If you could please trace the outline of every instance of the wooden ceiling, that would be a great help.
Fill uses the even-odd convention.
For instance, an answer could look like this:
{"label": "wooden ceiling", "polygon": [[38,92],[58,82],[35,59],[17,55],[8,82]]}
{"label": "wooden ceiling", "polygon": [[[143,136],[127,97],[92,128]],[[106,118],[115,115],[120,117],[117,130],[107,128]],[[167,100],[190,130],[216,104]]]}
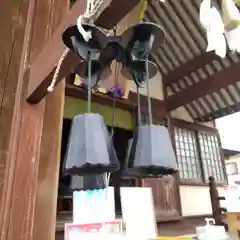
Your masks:
{"label": "wooden ceiling", "polygon": [[[235,112],[240,110],[240,62],[239,54],[232,53],[228,51],[226,58],[222,59],[212,52],[206,54],[205,50],[207,46],[206,35],[200,24],[199,19],[200,0],[167,0],[163,5],[160,1],[154,0],[149,0],[149,4],[145,20],[155,22],[163,27],[166,33],[167,37],[166,43],[153,53],[152,57],[158,65],[163,77],[163,83],[167,90],[167,96],[166,103],[169,111],[179,107],[184,106],[192,118],[198,121],[209,121]],[[220,10],[220,0],[216,0],[212,3]]]}

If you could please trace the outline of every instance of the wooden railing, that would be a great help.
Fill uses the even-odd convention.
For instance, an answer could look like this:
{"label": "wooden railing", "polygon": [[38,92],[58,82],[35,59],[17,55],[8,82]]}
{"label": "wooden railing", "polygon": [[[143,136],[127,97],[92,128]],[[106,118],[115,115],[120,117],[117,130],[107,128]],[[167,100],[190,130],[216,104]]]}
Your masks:
{"label": "wooden railing", "polygon": [[226,208],[221,207],[220,201],[223,200],[225,200],[225,197],[221,196],[220,197],[217,189],[217,185],[215,180],[214,177],[209,177],[209,189],[211,202],[213,217],[216,223],[216,225],[220,225],[225,226],[226,229],[227,227],[227,225],[225,221],[226,215],[225,217],[226,210],[227,212]]}

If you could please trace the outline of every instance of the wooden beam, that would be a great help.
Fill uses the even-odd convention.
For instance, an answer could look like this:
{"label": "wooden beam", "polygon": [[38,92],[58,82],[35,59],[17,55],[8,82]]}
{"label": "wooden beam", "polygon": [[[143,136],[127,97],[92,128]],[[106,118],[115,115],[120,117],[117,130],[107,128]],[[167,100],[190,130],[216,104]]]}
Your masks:
{"label": "wooden beam", "polygon": [[[140,1],[141,0],[132,0],[124,1],[124,4],[121,4],[122,3],[118,0],[112,0],[112,3],[108,6],[104,12],[104,14],[101,14],[98,18],[95,23],[99,26],[105,28],[109,30],[111,29],[133,9]],[[110,22],[109,20],[110,18]]]}
{"label": "wooden beam", "polygon": [[[62,41],[62,34],[65,29],[76,22],[77,18],[81,14],[85,11],[87,0],[78,0],[74,5],[69,13],[59,26],[57,28],[53,35],[36,59],[31,65],[30,70],[30,74],[29,76],[30,80],[28,88],[27,99],[30,103],[37,103],[41,101],[43,97],[47,94],[47,90],[46,86],[50,84],[52,77],[50,76],[54,70],[56,64],[60,58],[66,48]],[[57,81],[58,82],[62,79],[79,63],[79,59],[69,52],[63,64],[65,66],[61,68]],[[110,4],[111,0],[105,0],[101,12],[105,10],[108,5]]]}
{"label": "wooden beam", "polygon": [[167,98],[166,103],[168,112],[169,111],[170,111],[182,106],[183,106],[191,102],[208,94],[219,91],[219,90],[237,82],[240,78],[240,62],[236,63],[233,63],[230,67],[223,69],[223,70],[216,73],[208,78],[197,83]]}
{"label": "wooden beam", "polygon": [[[120,99],[116,100],[116,107],[131,111],[137,107],[137,94],[134,92],[130,91],[128,97],[128,99]],[[167,114],[167,112],[165,104],[163,100],[162,100],[151,98],[153,117],[159,120],[159,121],[165,118]],[[78,87],[67,84],[65,92],[66,96],[70,96],[75,98],[86,99],[87,99],[87,91]],[[112,98],[111,98],[105,94],[99,93],[97,92],[92,95],[92,100],[93,102],[97,102],[103,105],[113,106],[112,105]],[[141,108],[143,112],[147,112],[147,96],[140,94],[140,96]]]}
{"label": "wooden beam", "polygon": [[201,122],[206,122],[214,120],[218,118],[226,116],[240,111],[240,103],[236,103],[236,104],[219,109],[218,110],[207,114],[201,117],[196,118],[195,120]]}
{"label": "wooden beam", "polygon": [[[50,83],[52,78],[53,69],[54,69],[65,48],[65,46],[62,41],[62,32],[69,26],[76,23],[77,18],[85,9],[86,5],[86,1],[78,0],[74,5],[70,12],[57,29],[48,43],[44,48],[36,60],[32,64],[30,70],[30,81],[28,89],[27,100],[31,103],[37,103],[41,101],[43,97],[47,95],[47,87]],[[140,1],[138,0],[128,0],[123,6],[119,0],[104,0],[104,4],[102,7],[100,15],[96,16],[95,23],[100,26],[110,28],[114,26]],[[60,73],[57,79],[57,83],[69,74],[72,69],[79,63],[79,59],[69,52],[64,62],[64,67],[61,68]]]}
{"label": "wooden beam", "polygon": [[184,77],[190,75],[192,71],[193,72],[202,67],[210,63],[214,60],[220,59],[219,58],[213,51],[211,52],[206,52],[199,56],[187,62],[187,63],[182,65],[175,70],[171,73],[163,78],[163,82],[166,86],[171,84],[175,82],[179,79],[184,78]]}

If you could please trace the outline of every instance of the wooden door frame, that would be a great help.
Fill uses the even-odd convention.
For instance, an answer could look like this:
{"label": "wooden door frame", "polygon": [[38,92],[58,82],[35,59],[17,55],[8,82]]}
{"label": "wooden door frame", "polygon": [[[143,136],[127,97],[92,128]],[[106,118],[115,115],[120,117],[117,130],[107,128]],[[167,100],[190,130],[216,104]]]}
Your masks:
{"label": "wooden door frame", "polygon": [[[174,130],[174,124],[172,116],[170,111],[166,110],[166,119],[167,125],[171,140],[175,155],[176,157],[176,144]],[[182,217],[183,214],[182,209],[181,199],[180,188],[180,176],[178,171],[175,175],[176,189],[176,196],[178,200],[178,209],[180,217]],[[162,82],[162,86],[163,90],[164,102],[167,110],[166,102],[167,96],[168,98],[167,88],[166,84],[163,83],[165,82]],[[164,80],[165,79],[161,80],[164,81]]]}

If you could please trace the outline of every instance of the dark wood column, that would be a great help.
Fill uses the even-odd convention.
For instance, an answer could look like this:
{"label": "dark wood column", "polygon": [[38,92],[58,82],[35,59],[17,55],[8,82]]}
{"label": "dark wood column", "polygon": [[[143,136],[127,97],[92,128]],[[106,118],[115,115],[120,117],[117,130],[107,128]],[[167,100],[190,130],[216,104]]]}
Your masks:
{"label": "dark wood column", "polygon": [[[55,239],[56,217],[57,199],[59,171],[61,148],[61,144],[62,126],[64,105],[65,93],[65,81],[62,81],[56,88],[54,92],[45,96],[45,111],[43,121],[43,126],[41,139],[40,152],[39,168],[37,186],[35,209],[35,212],[33,220],[33,240],[40,240],[44,239],[49,240]],[[51,32],[53,33],[62,20],[66,15],[69,9],[69,0],[55,0],[52,7]]]}
{"label": "dark wood column", "polygon": [[[42,190],[44,189],[42,183],[48,181],[50,173],[45,170],[51,156],[55,162],[59,160],[57,147],[60,142],[52,138],[53,135],[61,131],[57,124],[62,119],[61,112],[64,86],[59,86],[56,92],[36,105],[31,105],[26,102],[26,92],[29,80],[27,75],[23,73],[35,59],[50,37],[55,26],[57,26],[68,10],[67,4],[68,0],[56,0],[51,2],[43,0],[23,0],[20,8],[19,23],[19,34],[24,40],[20,57],[13,59],[20,63],[19,73],[15,73],[13,77],[17,78],[17,88],[15,98],[14,109],[10,139],[9,154],[7,159],[5,176],[3,190],[1,212],[1,240],[8,240],[21,239],[26,240],[39,239],[41,233],[41,239],[54,239],[55,223],[53,220],[55,216],[55,209],[48,213],[48,225],[47,234],[44,235],[45,229],[40,233],[38,224],[35,220],[35,216],[41,219],[47,215],[45,211],[39,216],[39,205],[39,197]],[[53,178],[53,182],[56,186],[49,185],[47,198],[55,200],[49,203],[53,208],[56,203],[57,179],[52,172]],[[42,145],[46,147],[46,143],[41,142],[42,135],[45,135],[46,140],[53,139],[52,152],[55,152],[55,156],[50,154],[44,158],[44,147],[40,150]],[[54,129],[55,133],[51,132],[46,136],[46,124],[42,132],[44,119],[47,119],[50,127],[55,125]],[[58,166],[54,166],[52,170],[56,172]],[[54,104],[53,109],[49,104]],[[52,115],[51,119],[49,111]]]}
{"label": "dark wood column", "polygon": [[58,86],[56,90],[51,94],[47,96],[46,103],[46,107],[44,119],[43,130],[41,145],[40,162],[38,180],[37,196],[36,201],[34,220],[34,224],[33,239],[38,240],[46,239],[47,240],[54,239],[55,235],[56,218],[57,198],[58,188],[59,172],[60,160],[61,144],[62,126],[63,114],[65,86],[65,82],[63,80]]}

